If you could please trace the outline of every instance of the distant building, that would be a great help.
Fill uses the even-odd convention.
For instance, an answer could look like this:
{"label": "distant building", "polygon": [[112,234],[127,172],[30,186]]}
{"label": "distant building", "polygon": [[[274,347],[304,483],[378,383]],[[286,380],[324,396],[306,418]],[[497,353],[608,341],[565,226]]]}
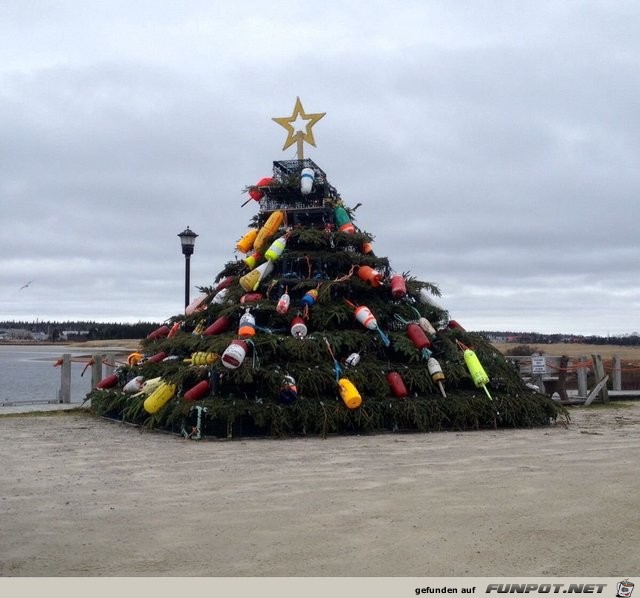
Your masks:
{"label": "distant building", "polygon": [[0,330],[0,339],[5,340],[33,340],[33,333],[30,331],[25,329],[11,328],[9,329],[4,329]]}
{"label": "distant building", "polygon": [[87,340],[90,333],[90,331],[86,330],[63,330],[60,336],[61,340],[70,341],[75,341],[80,340],[82,341]]}

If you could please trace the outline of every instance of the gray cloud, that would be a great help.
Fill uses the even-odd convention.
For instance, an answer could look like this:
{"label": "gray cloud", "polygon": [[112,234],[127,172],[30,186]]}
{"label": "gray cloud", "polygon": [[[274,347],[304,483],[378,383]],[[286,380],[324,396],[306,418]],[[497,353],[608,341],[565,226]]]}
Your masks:
{"label": "gray cloud", "polygon": [[[208,2],[17,3],[3,7],[0,34],[0,285],[1,317],[23,319],[161,320],[181,311],[184,263],[176,236],[187,224],[200,235],[192,262],[193,285],[209,285],[227,261],[258,206],[253,202],[241,209],[242,189],[270,173],[272,160],[293,158],[293,152],[281,152],[284,132],[269,119],[289,114],[298,94],[308,112],[328,112],[315,129],[317,148],[306,148],[350,206],[361,201],[356,224],[375,235],[375,253],[388,256],[394,268],[439,284],[444,295],[438,302],[469,328],[613,334],[638,330],[638,209],[640,134],[635,106],[640,89],[637,72],[639,8],[629,1],[611,5],[593,2],[491,2],[482,4],[359,2],[283,2],[277,10],[254,1],[213,5]],[[18,293],[18,287],[33,278],[34,284]]]}

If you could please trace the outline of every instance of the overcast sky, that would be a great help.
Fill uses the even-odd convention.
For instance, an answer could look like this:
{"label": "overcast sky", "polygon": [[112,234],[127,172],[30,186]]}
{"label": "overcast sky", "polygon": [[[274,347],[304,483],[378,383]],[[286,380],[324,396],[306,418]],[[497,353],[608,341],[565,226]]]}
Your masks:
{"label": "overcast sky", "polygon": [[162,321],[184,310],[184,261],[177,236],[187,225],[199,235],[191,265],[192,296],[235,257],[234,247],[258,207],[254,201],[242,208],[244,188],[271,174],[273,160],[295,159],[295,145],[283,152],[286,131],[270,119],[291,114],[298,95],[307,113],[327,112],[313,129],[317,148],[305,146],[305,155],[321,166],[348,206],[361,202],[355,224],[375,236],[374,250],[397,270],[440,285],[443,295],[437,302],[467,329],[618,335],[640,330],[640,4],[634,1],[453,1],[449,0],[233,1],[76,1],[2,0],[0,8],[0,319],[31,320]]}

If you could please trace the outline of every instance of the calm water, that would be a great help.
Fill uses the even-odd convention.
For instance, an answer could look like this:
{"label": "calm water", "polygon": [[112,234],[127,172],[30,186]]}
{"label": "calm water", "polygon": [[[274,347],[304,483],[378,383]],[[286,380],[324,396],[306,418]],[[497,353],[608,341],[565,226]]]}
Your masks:
{"label": "calm water", "polygon": [[102,348],[98,349],[92,348],[80,349],[63,346],[39,345],[0,345],[0,406],[9,403],[17,404],[35,402],[57,402],[61,381],[61,367],[53,367],[57,360],[62,358],[62,353],[68,353],[77,358],[84,358],[83,362],[71,361],[71,403],[81,403],[91,388],[91,366],[82,374],[91,353],[107,353],[109,349]]}

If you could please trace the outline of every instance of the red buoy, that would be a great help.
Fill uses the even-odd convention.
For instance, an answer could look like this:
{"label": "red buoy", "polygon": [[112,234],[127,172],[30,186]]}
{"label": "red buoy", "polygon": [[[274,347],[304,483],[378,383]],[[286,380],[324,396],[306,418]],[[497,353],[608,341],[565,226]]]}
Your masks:
{"label": "red buoy", "polygon": [[167,338],[171,338],[173,337],[177,334],[181,327],[182,323],[178,321],[179,322],[175,322],[171,328],[169,334],[168,332]]}
{"label": "red buoy", "polygon": [[240,304],[252,303],[260,301],[264,298],[264,294],[257,292],[250,293],[246,293],[240,297]]}
{"label": "red buoy", "polygon": [[[260,201],[264,195],[264,193],[261,189],[254,188],[249,191],[249,195],[252,199],[256,201]],[[256,183],[255,187],[262,187],[270,185],[273,181],[273,177],[264,177]]]}
{"label": "red buoy", "polygon": [[409,394],[405,384],[399,373],[394,371],[386,373],[386,378],[389,385],[392,393],[395,397],[400,398],[406,398]]}
{"label": "red buoy", "polygon": [[163,325],[155,330],[148,334],[146,338],[149,340],[155,340],[167,336],[171,330],[167,325]]}
{"label": "red buoy", "polygon": [[407,291],[404,276],[397,274],[392,276],[390,280],[391,293],[394,299],[399,299],[405,296]]}
{"label": "red buoy", "polygon": [[150,357],[149,357],[147,361],[154,363],[158,363],[160,362],[167,357],[167,353],[165,352],[160,352],[156,354]]}
{"label": "red buoy", "polygon": [[205,329],[202,333],[203,336],[209,336],[219,334],[226,331],[230,328],[232,322],[230,318],[226,316],[221,316],[213,322],[210,326]]}
{"label": "red buoy", "polygon": [[421,350],[426,349],[430,349],[431,343],[425,333],[419,325],[414,323],[410,323],[407,327],[407,335],[416,347]]}
{"label": "red buoy", "polygon": [[215,291],[219,291],[226,288],[229,288],[234,281],[235,280],[233,276],[227,276],[219,282],[213,286]]}
{"label": "red buoy", "polygon": [[454,320],[450,320],[447,325],[450,329],[457,329],[462,331],[466,331],[465,330],[458,322]]}
{"label": "red buoy", "polygon": [[209,382],[207,380],[203,380],[194,386],[188,391],[184,395],[184,400],[191,401],[198,400],[204,396],[209,392],[210,386]]}
{"label": "red buoy", "polygon": [[96,389],[106,389],[114,387],[118,383],[119,379],[116,374],[112,374],[99,381],[96,385]]}

